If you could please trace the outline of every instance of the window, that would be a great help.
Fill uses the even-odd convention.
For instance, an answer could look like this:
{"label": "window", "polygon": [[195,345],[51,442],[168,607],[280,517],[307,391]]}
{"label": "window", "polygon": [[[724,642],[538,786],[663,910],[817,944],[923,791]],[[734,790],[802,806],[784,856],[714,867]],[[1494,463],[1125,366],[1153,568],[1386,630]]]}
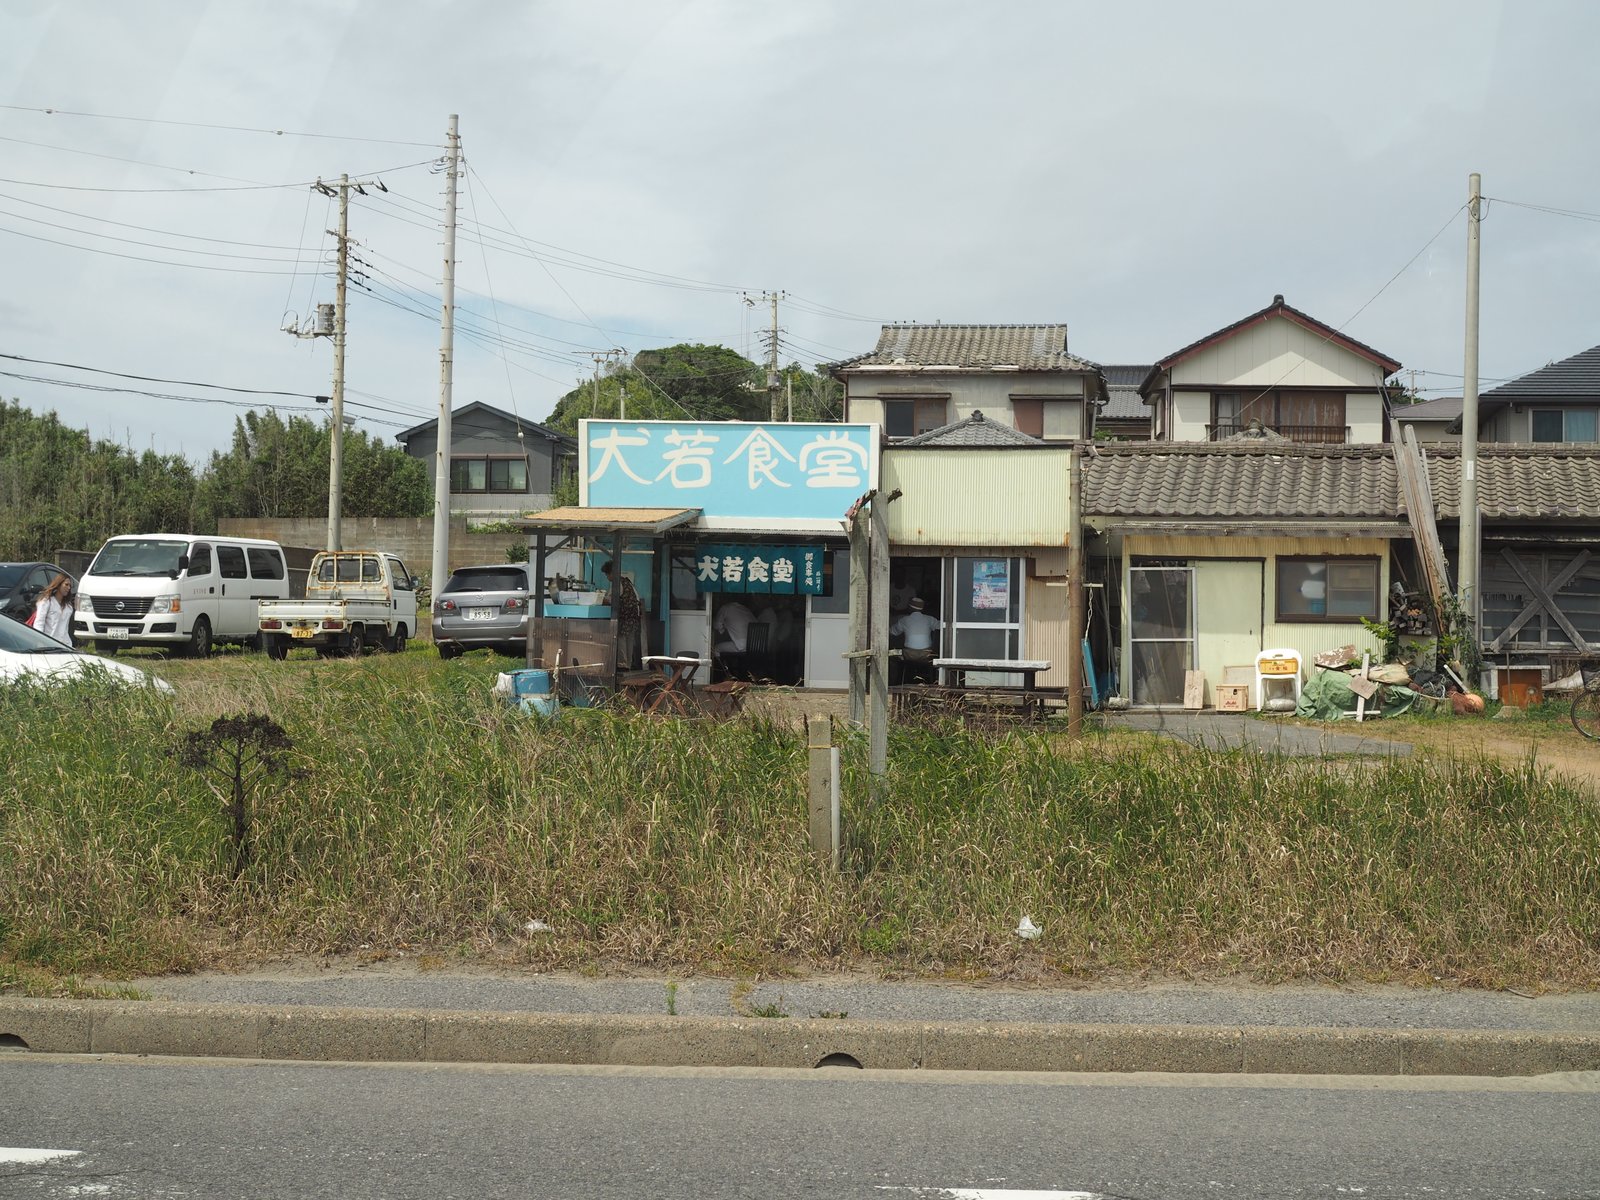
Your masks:
{"label": "window", "polygon": [[941,397],[883,401],[885,435],[892,439],[907,438],[936,429],[946,423],[947,400]]}
{"label": "window", "polygon": [[[393,579],[393,588],[398,591],[413,591],[410,574],[401,561],[390,557],[389,562]],[[525,575],[518,573],[520,578],[525,579]]]}
{"label": "window", "polygon": [[1571,409],[1535,409],[1531,411],[1531,437],[1533,442],[1558,443],[1596,442],[1600,437],[1600,410],[1583,408]]}
{"label": "window", "polygon": [[457,493],[472,492],[525,493],[528,489],[528,470],[526,457],[455,457],[451,463],[451,491]]}
{"label": "window", "polygon": [[211,556],[211,547],[204,543],[197,543],[191,549],[189,555],[189,566],[187,572],[189,577],[202,577],[210,574],[212,569]]}
{"label": "window", "polygon": [[1257,424],[1292,441],[1306,443],[1343,443],[1347,440],[1346,403],[1344,394],[1320,392],[1269,391],[1256,392],[1216,392],[1212,399],[1212,440],[1220,440],[1248,430]]}
{"label": "window", "polygon": [[216,548],[220,576],[225,579],[243,579],[248,577],[244,550],[238,546],[220,545]]}
{"label": "window", "polygon": [[1315,559],[1278,557],[1276,570],[1277,618],[1281,621],[1315,621],[1354,623],[1362,618],[1377,619],[1379,615],[1379,561],[1375,558],[1349,559]]}
{"label": "window", "polygon": [[1013,399],[1012,403],[1014,426],[1020,432],[1042,439],[1044,435],[1044,402],[1040,400]]}
{"label": "window", "polygon": [[286,575],[283,559],[280,553],[266,548],[251,547],[246,550],[251,574],[256,579],[282,579]]}

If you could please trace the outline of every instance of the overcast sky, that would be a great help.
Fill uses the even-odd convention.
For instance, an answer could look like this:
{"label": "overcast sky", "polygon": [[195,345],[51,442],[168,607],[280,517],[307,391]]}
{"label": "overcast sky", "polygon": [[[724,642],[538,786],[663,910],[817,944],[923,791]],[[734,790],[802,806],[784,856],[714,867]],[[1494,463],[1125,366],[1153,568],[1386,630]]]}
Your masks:
{"label": "overcast sky", "polygon": [[[315,394],[328,392],[332,346],[279,331],[334,296],[329,267],[335,207],[306,184],[345,171],[389,186],[352,204],[350,226],[373,293],[351,289],[347,394],[364,428],[386,436],[437,413],[443,176],[436,170],[449,113],[459,113],[468,173],[460,200],[456,406],[478,399],[537,420],[592,366],[589,351],[701,340],[754,354],[765,314],[739,295],[781,289],[785,358],[811,363],[870,350],[884,321],[1067,322],[1073,352],[1102,363],[1150,362],[1285,295],[1289,302],[1404,362],[1431,395],[1460,394],[1467,174],[1480,170],[1491,203],[1483,228],[1483,386],[1600,343],[1600,79],[1592,67],[1600,4],[1572,2],[1339,3],[880,3],[874,0],[372,3],[58,2],[0,11],[0,353],[141,375]],[[227,443],[239,408],[76,389],[0,376],[0,394],[117,441],[198,458]],[[13,373],[110,384],[106,375],[0,360]],[[225,393],[130,382],[131,386],[221,399]],[[1579,210],[1588,220],[1503,203]]]}

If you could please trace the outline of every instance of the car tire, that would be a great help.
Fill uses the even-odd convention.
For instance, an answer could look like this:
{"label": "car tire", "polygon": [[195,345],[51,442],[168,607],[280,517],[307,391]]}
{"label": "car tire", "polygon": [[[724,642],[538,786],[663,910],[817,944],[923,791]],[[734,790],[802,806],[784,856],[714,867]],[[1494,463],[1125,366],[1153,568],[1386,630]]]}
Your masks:
{"label": "car tire", "polygon": [[106,640],[97,640],[94,644],[96,652],[105,657],[114,657],[118,652],[120,646],[118,642]]}
{"label": "car tire", "polygon": [[395,633],[385,642],[385,649],[391,653],[403,654],[407,646],[407,631],[405,626],[402,624],[397,626]]}
{"label": "car tire", "polygon": [[457,658],[463,653],[463,649],[459,644],[449,643],[436,643],[436,648],[440,659],[445,660]]}
{"label": "car tire", "polygon": [[264,644],[263,648],[268,658],[280,662],[286,658],[288,651],[288,637],[282,634],[263,634],[262,639]]}
{"label": "car tire", "polygon": [[365,654],[366,644],[365,631],[363,625],[356,624],[351,626],[345,642],[345,652],[349,657],[358,658]]}
{"label": "car tire", "polygon": [[203,616],[197,618],[183,651],[190,657],[205,658],[210,655],[213,647],[212,631],[207,618]]}

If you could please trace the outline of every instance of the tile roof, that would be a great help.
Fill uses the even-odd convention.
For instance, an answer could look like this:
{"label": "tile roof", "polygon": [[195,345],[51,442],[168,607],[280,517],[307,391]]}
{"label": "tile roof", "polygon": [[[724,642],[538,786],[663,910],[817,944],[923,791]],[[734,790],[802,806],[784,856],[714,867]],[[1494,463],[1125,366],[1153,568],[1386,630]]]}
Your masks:
{"label": "tile roof", "polygon": [[1067,325],[1061,324],[958,325],[883,325],[875,351],[833,365],[835,372],[869,368],[984,370],[1003,368],[1030,371],[1098,371],[1098,365],[1067,353]]}
{"label": "tile roof", "polygon": [[1600,346],[1597,346],[1483,392],[1479,400],[1485,402],[1513,402],[1528,399],[1582,399],[1592,401],[1600,400]]}
{"label": "tile roof", "polygon": [[[1585,447],[1508,444],[1486,444],[1478,447],[1478,507],[1484,519],[1508,521],[1600,520],[1600,446]],[[1456,449],[1425,448],[1436,512],[1441,519],[1458,519],[1460,514],[1460,452]]]}
{"label": "tile roof", "polygon": [[1393,416],[1400,421],[1420,421],[1427,422],[1458,420],[1462,412],[1463,398],[1459,396],[1448,396],[1431,399],[1408,405],[1396,404],[1393,409]]}
{"label": "tile roof", "polygon": [[1400,511],[1395,465],[1389,446],[1334,447],[1269,443],[1150,443],[1099,446],[1084,460],[1085,512],[1096,516],[1177,517],[1264,520],[1283,518],[1321,518],[1333,521],[1367,518],[1395,521]]}
{"label": "tile roof", "polygon": [[1151,365],[1105,365],[1102,369],[1108,388],[1108,402],[1100,413],[1100,420],[1148,420],[1151,414],[1150,405],[1139,392],[1139,386],[1152,370]]}
{"label": "tile roof", "polygon": [[[470,427],[470,418],[479,413],[488,414],[515,428],[519,428],[526,434],[536,434],[555,444],[576,448],[578,439],[552,429],[540,423],[524,418],[482,402],[474,401],[452,411],[452,441],[460,432]],[[398,442],[407,443],[414,436],[425,431],[434,431],[437,427],[439,418],[435,417],[392,435]]]}
{"label": "tile roof", "polygon": [[894,443],[895,448],[1008,447],[1046,446],[1046,442],[986,417],[981,411],[975,411],[967,417],[905,440]]}
{"label": "tile roof", "polygon": [[1251,325],[1277,317],[1288,319],[1384,367],[1387,375],[1400,369],[1400,363],[1372,347],[1347,335],[1302,311],[1288,305],[1280,293],[1274,297],[1272,304],[1233,323],[1203,337],[1159,360],[1150,370],[1141,387],[1153,383],[1155,375],[1215,342],[1223,340]]}

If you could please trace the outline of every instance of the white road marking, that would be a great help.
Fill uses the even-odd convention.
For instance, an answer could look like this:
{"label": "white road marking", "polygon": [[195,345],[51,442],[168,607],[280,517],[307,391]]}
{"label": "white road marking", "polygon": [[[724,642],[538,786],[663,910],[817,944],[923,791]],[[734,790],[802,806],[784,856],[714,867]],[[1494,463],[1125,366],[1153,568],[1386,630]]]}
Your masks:
{"label": "white road marking", "polygon": [[899,1187],[880,1185],[880,1190],[902,1190],[914,1192],[918,1195],[946,1200],[1113,1200],[1103,1194],[1078,1191],[1038,1190],[985,1188]]}
{"label": "white road marking", "polygon": [[34,1148],[20,1148],[0,1147],[0,1164],[17,1165],[42,1163],[80,1155],[81,1151]]}

